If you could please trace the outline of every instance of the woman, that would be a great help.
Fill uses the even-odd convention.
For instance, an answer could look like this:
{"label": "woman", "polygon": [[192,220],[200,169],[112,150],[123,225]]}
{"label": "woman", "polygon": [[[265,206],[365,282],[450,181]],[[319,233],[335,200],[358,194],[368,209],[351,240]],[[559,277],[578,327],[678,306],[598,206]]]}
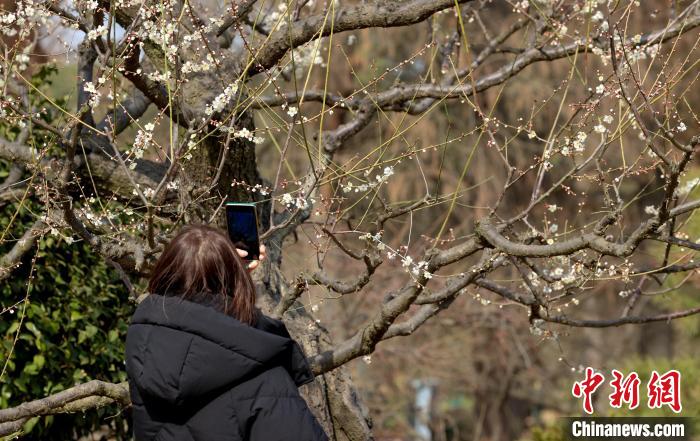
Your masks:
{"label": "woman", "polygon": [[[223,441],[328,440],[327,436],[298,392],[298,386],[313,381],[313,375],[299,346],[290,336],[283,323],[263,315],[255,306],[255,287],[238,253],[245,257],[245,251],[236,249],[227,236],[216,228],[201,225],[184,227],[164,250],[154,268],[148,287],[149,295],[138,305],[128,329],[126,345],[126,366],[133,405],[133,420],[136,441]],[[266,255],[261,245],[261,260]]]}

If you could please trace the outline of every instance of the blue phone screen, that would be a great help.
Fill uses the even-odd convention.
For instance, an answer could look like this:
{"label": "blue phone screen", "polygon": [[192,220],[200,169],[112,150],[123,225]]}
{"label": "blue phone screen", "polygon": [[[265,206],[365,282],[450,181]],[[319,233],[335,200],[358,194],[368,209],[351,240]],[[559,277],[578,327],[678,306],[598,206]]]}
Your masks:
{"label": "blue phone screen", "polygon": [[228,232],[230,237],[236,248],[243,249],[249,253],[243,259],[250,260],[256,260],[259,256],[259,250],[258,233],[255,210],[254,206],[243,206],[227,205],[226,208]]}

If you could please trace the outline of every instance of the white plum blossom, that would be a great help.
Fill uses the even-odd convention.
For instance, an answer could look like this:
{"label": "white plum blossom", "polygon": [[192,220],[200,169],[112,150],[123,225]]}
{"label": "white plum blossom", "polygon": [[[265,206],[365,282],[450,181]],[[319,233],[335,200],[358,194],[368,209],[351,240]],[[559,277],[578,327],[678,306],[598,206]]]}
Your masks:
{"label": "white plum blossom", "polygon": [[[417,276],[421,271],[422,270],[427,267],[428,263],[427,261],[420,261],[415,264],[411,270],[411,273]],[[426,272],[428,271],[424,271],[424,273]]]}
{"label": "white plum blossom", "polygon": [[603,65],[607,66],[608,61],[609,57],[609,54],[598,46],[594,46],[592,49],[592,53],[600,57],[603,64]]}
{"label": "white plum blossom", "polygon": [[289,193],[286,193],[282,195],[282,202],[286,205],[288,206],[292,204],[294,200],[293,196]]}
{"label": "white plum blossom", "polygon": [[[296,207],[300,209],[304,209],[308,208],[309,204],[306,198],[302,196],[298,196],[294,197],[291,193],[286,193],[281,196],[281,202],[288,208]],[[312,203],[316,203],[314,198],[310,198]]]}
{"label": "white plum blossom", "polygon": [[515,11],[526,11],[529,6],[529,2],[528,0],[524,0],[515,4]]}
{"label": "white plum blossom", "polygon": [[95,107],[99,104],[101,95],[94,84],[94,83],[87,81],[84,84],[84,91],[90,94],[89,105]]}
{"label": "white plum blossom", "polygon": [[238,81],[235,82],[226,87],[223,92],[216,97],[212,103],[213,104],[206,106],[205,113],[210,116],[218,112],[222,111],[225,107],[231,100],[238,90]]}
{"label": "white plum blossom", "polygon": [[250,138],[252,137],[252,133],[249,129],[244,127],[244,128],[241,129],[235,132],[234,135],[235,137]]}
{"label": "white plum blossom", "polygon": [[531,321],[530,331],[531,333],[536,336],[541,336],[544,332],[543,326],[544,322],[544,320],[540,319],[535,319]]}
{"label": "white plum blossom", "polygon": [[358,237],[360,239],[364,240],[368,240],[378,242],[380,242],[382,237],[382,232],[380,231],[373,235],[368,232]]}
{"label": "white plum blossom", "polygon": [[595,22],[602,21],[604,20],[604,17],[601,11],[599,10],[597,10],[595,14],[592,17],[591,15],[591,20]]}
{"label": "white plum blossom", "polygon": [[95,0],[88,0],[83,3],[83,9],[87,11],[91,11],[97,9],[98,7],[98,2]]}
{"label": "white plum blossom", "polygon": [[[383,170],[383,174],[376,174],[374,181],[370,180],[366,183],[356,185],[349,181],[345,184],[341,186],[344,193],[355,192],[364,192],[370,189],[378,186],[387,181],[390,176],[394,175],[395,171],[393,166],[386,166]],[[369,176],[371,170],[367,169],[364,174],[365,176]]]}
{"label": "white plum blossom", "polygon": [[[132,152],[135,158],[142,158],[145,151],[150,145],[152,141],[153,137],[153,133],[154,125],[151,123],[149,123],[144,126],[144,130],[139,130],[136,135],[134,143],[131,149],[126,152]],[[135,168],[135,163],[132,163],[132,168]]]}
{"label": "white plum blossom", "polygon": [[688,181],[682,186],[677,188],[674,194],[677,196],[684,196],[688,194],[693,190],[697,188],[700,184],[700,178],[695,178]]}
{"label": "white plum blossom", "polygon": [[659,211],[659,209],[658,208],[651,205],[647,206],[646,206],[644,210],[645,213],[651,215],[658,215]]}
{"label": "white plum blossom", "polygon": [[585,143],[587,136],[587,134],[581,131],[579,131],[576,136],[576,138],[573,142],[574,151],[579,152],[583,151],[585,147]]}
{"label": "white plum blossom", "polygon": [[89,31],[87,35],[88,40],[92,41],[96,40],[107,33],[108,29],[107,25],[103,25]]}

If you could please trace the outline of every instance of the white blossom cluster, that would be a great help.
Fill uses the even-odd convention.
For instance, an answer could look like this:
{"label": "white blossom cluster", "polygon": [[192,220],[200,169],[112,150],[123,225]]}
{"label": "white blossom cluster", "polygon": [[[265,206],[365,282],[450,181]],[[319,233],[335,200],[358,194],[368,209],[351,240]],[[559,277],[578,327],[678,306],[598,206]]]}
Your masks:
{"label": "white blossom cluster", "polygon": [[[386,166],[383,170],[383,174],[376,174],[374,181],[370,180],[366,183],[358,185],[353,185],[352,181],[348,181],[345,185],[341,186],[344,193],[355,192],[365,192],[371,188],[378,186],[387,181],[389,177],[395,173],[393,166]],[[365,177],[370,175],[370,171],[369,169],[364,172]]]}
{"label": "white blossom cluster", "polygon": [[[250,185],[242,181],[236,181],[235,178],[231,184],[231,187],[236,186],[243,186],[248,190],[254,193],[259,193],[262,195],[267,195],[271,193],[272,189],[261,184]],[[311,198],[312,201],[315,202],[315,198]]]}
{"label": "white blossom cluster", "polygon": [[43,26],[49,23],[52,15],[44,6],[45,2],[37,0],[18,0],[14,2],[14,10],[6,10],[0,11],[0,32],[7,37],[16,37],[17,40],[23,40],[29,37],[30,33],[37,27]]}
{"label": "white blossom cluster", "polygon": [[30,63],[30,54],[35,50],[36,39],[31,34],[38,28],[43,27],[49,24],[51,19],[51,15],[45,8],[43,2],[32,0],[21,0],[14,2],[15,10],[4,10],[0,11],[0,34],[16,41],[31,42],[30,44],[17,44],[12,48],[11,57],[7,52],[1,62],[5,65],[0,65],[0,87],[5,85],[5,75],[1,75],[3,71],[9,72],[14,69],[20,72],[26,71]]}
{"label": "white blossom cluster", "polygon": [[[143,130],[138,130],[133,144],[131,148],[127,150],[127,154],[133,154],[134,157],[138,159],[142,158],[145,151],[151,145],[153,138],[153,131],[156,126],[152,123],[148,123],[144,125]],[[136,167],[136,163],[132,162],[129,168],[133,169]]]}
{"label": "white blossom cluster", "polygon": [[98,0],[83,0],[81,1],[77,1],[76,4],[77,8],[83,12],[89,12],[93,11],[97,9],[99,5],[97,1]]}
{"label": "white blossom cluster", "polygon": [[[294,208],[304,209],[308,208],[309,204],[306,197],[305,199],[302,195],[293,196],[292,193],[283,193],[280,198],[281,203],[289,209]],[[312,204],[316,202],[315,198],[311,197],[310,199]]]}
{"label": "white blossom cluster", "polygon": [[[594,270],[587,268],[582,262],[586,256],[582,254],[578,256],[559,256],[548,259],[545,267],[537,270],[540,272],[532,271],[527,274],[527,283],[523,285],[524,290],[530,287],[538,290],[546,295],[558,291],[579,287],[588,281],[595,279],[603,280],[613,278],[618,278],[626,283],[630,281],[633,265],[628,259],[617,264],[602,262],[597,262]],[[581,302],[573,296],[565,305],[556,306],[556,311],[561,313],[562,307],[567,307],[571,304],[577,306]]]}
{"label": "white blossom cluster", "polygon": [[386,251],[387,259],[392,260],[397,256],[400,258],[402,267],[407,272],[415,276],[422,275],[425,279],[430,279],[434,276],[430,272],[426,270],[429,262],[422,260],[415,263],[413,259],[410,255],[402,255],[398,252],[382,241],[382,233],[380,232],[373,235],[368,232],[358,236],[359,239],[368,241],[374,243],[375,247],[380,251]]}
{"label": "white blossom cluster", "polygon": [[585,14],[590,14],[592,15],[596,13],[596,8],[607,3],[610,3],[609,0],[584,0],[582,8],[578,3],[574,4],[574,10],[579,10]]}
{"label": "white blossom cluster", "polygon": [[294,74],[299,77],[305,75],[310,66],[326,67],[325,61],[322,55],[321,46],[325,39],[326,38],[320,38],[315,41],[304,44],[294,49],[292,55],[294,59],[294,64],[290,63],[283,68],[283,72],[290,74],[293,68],[295,68]]}
{"label": "white blossom cluster", "polygon": [[168,62],[174,65],[177,56],[179,42],[176,33],[178,26],[177,20],[167,19],[175,13],[175,3],[171,0],[164,0],[157,2],[151,2],[146,4],[139,8],[139,14],[142,21],[140,26],[137,31],[138,35],[141,40],[148,40],[159,46],[167,58]]}
{"label": "white blossom cluster", "polygon": [[530,331],[533,335],[537,336],[541,336],[545,333],[546,329],[544,327],[545,322],[541,319],[533,319],[531,322],[530,327]]}
{"label": "white blossom cluster", "polygon": [[676,189],[674,194],[677,196],[684,196],[688,194],[693,190],[697,188],[700,184],[700,178],[695,178],[689,180],[684,184]]}
{"label": "white blossom cluster", "polygon": [[[181,67],[182,74],[187,74],[195,72],[208,72],[212,70],[215,66],[215,61],[213,56],[209,51],[205,56],[204,60],[191,61],[191,60],[186,61]],[[193,37],[189,35],[184,38],[190,39]]]}
{"label": "white blossom cluster", "polygon": [[210,116],[214,114],[223,110],[230,102],[235,95],[238,90],[238,81],[236,80],[231,84],[226,87],[223,92],[216,97],[211,104],[206,106],[205,113]]}
{"label": "white blossom cluster", "polygon": [[627,260],[617,265],[610,263],[610,264],[603,262],[599,263],[595,271],[595,276],[599,278],[606,277],[620,277],[622,281],[627,282],[630,280],[630,275],[633,268],[633,264]]}
{"label": "white blossom cluster", "polygon": [[549,265],[541,270],[543,278],[536,272],[532,271],[527,276],[529,284],[533,287],[541,289],[543,293],[548,294],[554,291],[560,291],[566,288],[576,286],[588,277],[589,273],[583,264],[566,256],[559,256],[548,260]]}
{"label": "white blossom cluster", "polygon": [[242,138],[252,142],[256,144],[260,144],[264,142],[264,138],[256,136],[254,132],[245,127],[240,129],[233,127],[225,126],[227,127],[219,127],[220,131],[232,134],[236,138]]}
{"label": "white blossom cluster", "polygon": [[[580,153],[584,151],[585,147],[585,143],[587,138],[587,134],[585,132],[579,131],[573,139],[565,136],[563,145],[560,150],[562,155],[568,156],[574,153]],[[569,147],[573,148],[573,152]]]}
{"label": "white blossom cluster", "polygon": [[102,25],[88,31],[87,38],[88,40],[93,41],[94,41],[103,36],[107,34],[108,30],[108,26],[106,25]]}
{"label": "white blossom cluster", "polygon": [[657,216],[659,213],[659,208],[651,205],[647,206],[646,206],[644,210],[645,213],[653,216]]}
{"label": "white blossom cluster", "polygon": [[87,80],[84,84],[84,89],[90,96],[88,103],[93,108],[98,106],[101,100],[101,94],[94,83]]}
{"label": "white blossom cluster", "polygon": [[281,2],[277,7],[277,8],[264,16],[261,24],[263,28],[269,29],[276,26],[279,23],[284,23],[284,17],[287,12],[287,2]]}

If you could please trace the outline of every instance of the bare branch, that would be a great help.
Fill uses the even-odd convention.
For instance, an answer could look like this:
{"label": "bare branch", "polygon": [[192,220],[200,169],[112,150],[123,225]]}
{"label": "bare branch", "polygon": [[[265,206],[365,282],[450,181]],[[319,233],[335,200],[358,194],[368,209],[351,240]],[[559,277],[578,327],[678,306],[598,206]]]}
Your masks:
{"label": "bare branch", "polygon": [[33,223],[17,241],[10,251],[4,255],[0,257],[0,282],[11,275],[13,269],[19,265],[22,258],[36,243],[39,237],[43,235],[47,226],[43,220],[39,219]]}
{"label": "bare branch", "polygon": [[273,32],[271,36],[255,54],[256,64],[250,68],[250,73],[254,74],[270,68],[276,64],[287,52],[291,48],[297,47],[316,38],[347,31],[375,27],[389,27],[404,26],[420,22],[439,11],[452,7],[457,3],[465,3],[470,0],[409,0],[403,1],[391,0],[386,2],[365,3],[335,10],[334,17],[326,19],[326,13],[311,16],[291,24],[291,29],[288,25],[284,25],[278,30]]}
{"label": "bare branch", "polygon": [[115,384],[94,380],[87,383],[81,384],[44,398],[22,404],[16,407],[0,410],[0,436],[6,436],[18,431],[27,419],[34,416],[48,415],[62,413],[69,413],[83,411],[110,404],[115,403],[125,407],[130,404],[129,392],[127,383]]}

